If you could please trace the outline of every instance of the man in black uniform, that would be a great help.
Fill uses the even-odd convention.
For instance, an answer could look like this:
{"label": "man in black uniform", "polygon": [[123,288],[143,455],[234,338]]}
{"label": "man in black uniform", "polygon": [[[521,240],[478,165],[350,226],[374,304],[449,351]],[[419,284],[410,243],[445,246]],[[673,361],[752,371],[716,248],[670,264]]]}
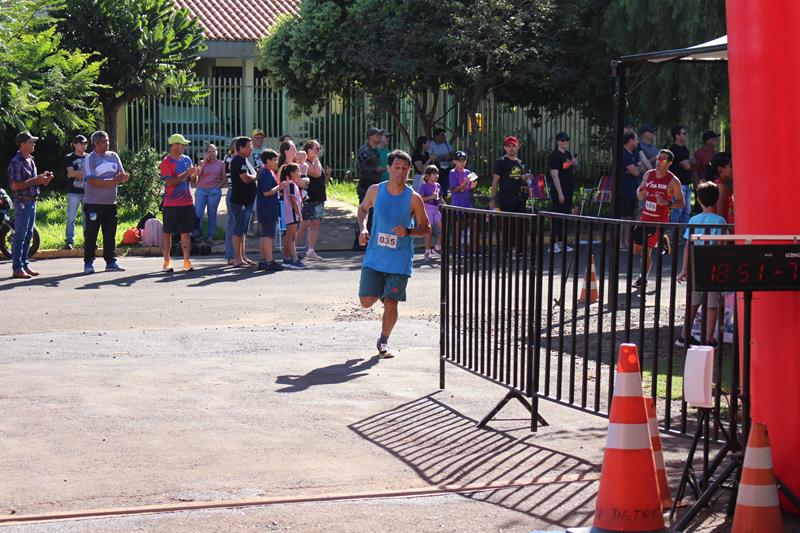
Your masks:
{"label": "man in black uniform", "polygon": [[674,154],[674,158],[669,169],[680,181],[685,201],[684,207],[672,209],[670,215],[670,223],[687,223],[691,215],[691,205],[692,165],[694,161],[686,145],[688,134],[687,130],[681,125],[676,125],[671,130],[671,134],[673,138],[673,143],[669,149]]}
{"label": "man in black uniform", "polygon": [[[567,133],[561,132],[556,135],[556,148],[548,157],[548,167],[552,183],[550,191],[553,212],[568,214],[572,213],[572,200],[574,189],[574,169],[577,165],[577,160],[569,150],[570,137]],[[567,252],[572,251],[572,247],[566,246],[566,229],[562,219],[554,218],[553,225],[555,237],[558,242],[554,243],[554,253],[560,253],[565,246]]]}
{"label": "man in black uniform", "polygon": [[[522,213],[527,212],[526,205],[528,194],[528,181],[529,176],[524,164],[517,156],[519,149],[519,140],[513,136],[507,136],[504,140],[505,155],[496,161],[493,166],[492,193],[489,208],[505,212]],[[520,219],[514,219],[514,224],[509,227],[509,231],[506,235],[509,243],[515,242],[517,250],[520,253],[522,243],[516,240],[523,235],[515,230]]]}
{"label": "man in black uniform", "polygon": [[[380,156],[377,147],[385,131],[378,128],[372,127],[367,130],[367,141],[359,148],[356,158],[356,168],[358,180],[357,191],[360,205],[362,203],[370,186],[381,182],[384,168],[380,166]],[[352,249],[355,251],[362,251],[364,250],[359,241],[360,229],[357,226]],[[371,231],[373,210],[370,210],[367,222],[367,228]]]}

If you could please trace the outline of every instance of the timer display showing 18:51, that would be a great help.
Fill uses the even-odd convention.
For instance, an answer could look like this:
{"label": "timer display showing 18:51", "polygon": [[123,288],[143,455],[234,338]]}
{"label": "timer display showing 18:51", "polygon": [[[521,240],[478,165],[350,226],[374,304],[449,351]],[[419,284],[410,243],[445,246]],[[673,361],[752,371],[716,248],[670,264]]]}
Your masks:
{"label": "timer display showing 18:51", "polygon": [[721,291],[725,290],[738,291],[785,291],[800,290],[800,244],[750,245],[694,245],[692,267],[693,275],[693,286],[696,291]]}

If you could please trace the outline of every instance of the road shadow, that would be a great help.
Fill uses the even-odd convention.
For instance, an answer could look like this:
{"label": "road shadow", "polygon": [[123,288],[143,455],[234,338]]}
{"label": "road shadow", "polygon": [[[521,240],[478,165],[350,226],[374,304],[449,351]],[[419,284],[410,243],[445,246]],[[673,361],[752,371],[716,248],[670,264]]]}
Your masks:
{"label": "road shadow", "polygon": [[60,286],[61,282],[69,280],[74,278],[87,276],[81,271],[71,273],[58,276],[41,276],[25,280],[12,278],[10,276],[4,280],[0,280],[0,291],[6,291],[18,288],[34,286],[45,287],[56,287]]}
{"label": "road shadow", "polygon": [[355,358],[342,363],[314,369],[304,375],[283,375],[277,377],[276,384],[286,386],[275,391],[281,393],[294,393],[306,390],[313,386],[324,385],[334,385],[348,382],[367,375],[367,371],[379,362],[379,356],[375,355],[369,359]]}
{"label": "road shadow", "polygon": [[[528,434],[521,438],[488,428],[478,429],[475,420],[461,414],[434,398],[433,394],[376,414],[349,426],[351,430],[401,461],[416,472],[428,484],[439,486],[512,485],[508,488],[494,487],[490,490],[463,494],[463,497],[513,510],[561,527],[570,527],[589,524],[594,512],[594,499],[597,492],[600,467],[581,458],[534,442],[536,436]],[[602,438],[606,431],[589,431],[583,434],[584,439]],[[554,431],[549,435],[557,435],[564,432]]]}
{"label": "road shadow", "polygon": [[100,272],[90,275],[80,274],[93,281],[76,288],[76,290],[86,290],[97,289],[107,286],[130,287],[140,281],[147,280],[154,280],[155,283],[167,283],[190,279],[203,279],[211,276],[216,277],[225,267],[225,265],[195,268],[193,271],[187,272],[178,271],[171,273],[156,271],[124,276],[100,277],[108,274]]}

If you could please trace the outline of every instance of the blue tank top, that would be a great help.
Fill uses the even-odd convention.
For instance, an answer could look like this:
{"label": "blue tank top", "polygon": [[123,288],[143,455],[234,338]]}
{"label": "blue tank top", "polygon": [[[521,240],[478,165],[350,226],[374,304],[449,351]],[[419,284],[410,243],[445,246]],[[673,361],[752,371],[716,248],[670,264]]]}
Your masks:
{"label": "blue tank top", "polygon": [[406,185],[401,195],[392,195],[388,190],[389,181],[377,184],[378,191],[374,207],[372,229],[364,259],[363,266],[383,273],[398,274],[411,276],[413,263],[413,238],[409,236],[399,238],[392,229],[397,226],[410,227],[411,223],[411,205],[412,189]]}

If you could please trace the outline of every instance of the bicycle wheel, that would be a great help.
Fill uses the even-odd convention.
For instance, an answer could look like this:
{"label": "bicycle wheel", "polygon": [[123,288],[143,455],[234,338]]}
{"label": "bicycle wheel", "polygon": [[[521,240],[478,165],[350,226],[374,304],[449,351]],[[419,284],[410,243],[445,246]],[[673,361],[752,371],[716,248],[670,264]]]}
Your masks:
{"label": "bicycle wheel", "polygon": [[0,229],[0,251],[4,259],[9,259],[13,256],[11,254],[12,246],[12,241],[14,233],[13,228],[6,224],[4,224]]}

